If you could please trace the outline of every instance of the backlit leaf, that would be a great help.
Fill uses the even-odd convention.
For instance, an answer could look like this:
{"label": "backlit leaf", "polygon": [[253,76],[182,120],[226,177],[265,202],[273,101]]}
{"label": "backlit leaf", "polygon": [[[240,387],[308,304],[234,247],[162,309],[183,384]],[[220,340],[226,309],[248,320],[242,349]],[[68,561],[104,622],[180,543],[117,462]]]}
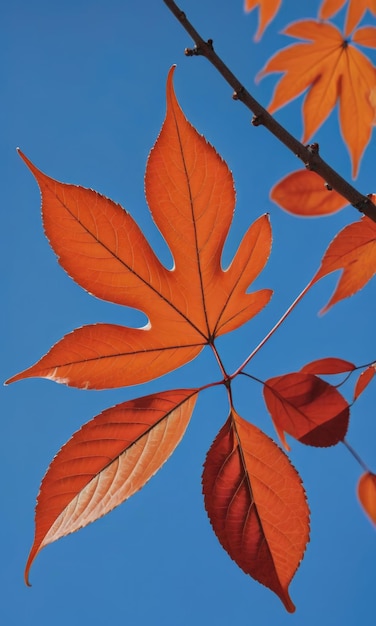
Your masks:
{"label": "backlit leaf", "polygon": [[300,370],[302,373],[319,374],[326,375],[343,373],[352,371],[356,368],[354,364],[348,361],[341,359],[332,357],[328,357],[313,361],[307,364]]}
{"label": "backlit leaf", "polygon": [[41,172],[23,156],[41,188],[43,221],[46,234],[62,266],[76,282],[97,297],[141,310],[147,315],[149,321],[146,327],[137,329],[107,324],[96,324],[77,329],[63,338],[38,363],[8,380],[12,382],[28,377],[40,376],[73,386],[97,389],[137,384],[162,375],[193,359],[213,338],[237,328],[255,316],[269,302],[272,291],[265,289],[252,293],[246,293],[249,286],[262,270],[270,254],[271,232],[268,216],[263,215],[249,227],[227,271],[221,267],[221,255],[233,216],[235,197],[232,176],[225,162],[185,118],[173,92],[172,69],[167,81],[167,114],[160,134],[148,159],[145,182],[146,196],[154,221],[166,240],[174,260],[174,269],[168,269],[161,264],[134,220],[123,208],[92,190],[57,182]]}
{"label": "backlit leaf", "polygon": [[330,244],[323,258],[319,269],[312,282],[316,282],[323,277],[337,270],[342,270],[342,274],[330,300],[321,312],[325,312],[336,303],[345,298],[351,296],[364,287],[376,272],[376,223],[364,215],[360,221],[350,224],[340,231]]}
{"label": "backlit leaf", "polygon": [[308,170],[299,170],[289,174],[278,182],[271,191],[270,198],[278,205],[285,210],[292,214],[305,217],[309,216],[313,217],[331,214],[336,212],[348,204],[347,200],[334,190],[328,190],[323,179],[319,175],[312,171]]}
{"label": "backlit leaf", "polygon": [[365,472],[361,477],[358,484],[358,494],[359,500],[364,510],[372,522],[376,525],[376,475],[370,472]]}
{"label": "backlit leaf", "polygon": [[[306,42],[294,44],[276,53],[268,62],[260,73],[259,78],[274,72],[284,73],[276,87],[268,110],[272,113],[292,100],[308,89],[303,105],[304,132],[302,140],[305,144],[313,135],[330,114],[338,100],[341,131],[345,142],[348,147],[353,165],[353,177],[356,176],[362,155],[370,139],[375,114],[371,96],[376,84],[376,69],[368,58],[361,52],[332,24],[311,20],[302,20],[292,24],[285,29],[284,33],[289,36],[306,40]],[[359,43],[354,33],[353,41]]]}
{"label": "backlit leaf", "polygon": [[205,507],[214,530],[222,546],[243,571],[271,589],[278,595],[288,611],[292,613],[295,609],[288,592],[288,587],[302,559],[309,536],[309,511],[300,477],[285,454],[274,442],[255,426],[248,423],[233,410],[210,448],[204,465],[203,488]]}
{"label": "backlit leaf", "polygon": [[358,378],[355,386],[354,393],[354,401],[360,396],[371,381],[375,375],[376,369],[376,364],[372,364],[363,371]]}
{"label": "backlit leaf", "polygon": [[256,34],[254,38],[258,42],[262,36],[264,31],[266,28],[276,15],[280,7],[282,0],[245,0],[245,11],[249,12],[258,7],[259,9],[259,14],[258,29]]}
{"label": "backlit leaf", "polygon": [[173,452],[184,434],[192,414],[197,397],[197,389],[162,392],[122,403],[106,410],[82,427],[60,451],[53,460],[42,482],[36,508],[34,542],[26,565],[25,578],[27,583],[32,562],[43,547],[83,527],[109,512],[139,490],[157,471]]}
{"label": "backlit leaf", "polygon": [[286,449],[290,449],[285,440],[285,432],[304,444],[323,447],[334,445],[343,440],[347,431],[349,419],[349,405],[336,388],[313,374],[298,372],[272,378],[266,381],[263,388],[263,392],[266,405],[281,441]]}
{"label": "backlit leaf", "polygon": [[[376,0],[347,0],[347,9],[345,31],[345,35],[349,35],[359,23],[367,9],[376,15]],[[320,8],[319,15],[320,19],[329,19],[343,7],[346,2],[346,0],[324,0]]]}

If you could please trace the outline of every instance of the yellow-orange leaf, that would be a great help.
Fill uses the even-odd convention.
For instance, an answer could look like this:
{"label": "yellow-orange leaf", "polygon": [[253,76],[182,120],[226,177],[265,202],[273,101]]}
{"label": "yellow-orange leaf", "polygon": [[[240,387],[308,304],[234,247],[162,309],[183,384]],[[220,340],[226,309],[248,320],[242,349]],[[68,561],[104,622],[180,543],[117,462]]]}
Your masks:
{"label": "yellow-orange leaf", "polygon": [[322,260],[320,268],[312,282],[316,282],[323,277],[338,269],[343,271],[331,299],[321,312],[323,313],[336,303],[343,299],[352,295],[364,287],[367,282],[376,274],[376,225],[369,217],[363,216],[360,221],[350,224],[340,231],[330,244]]}
{"label": "yellow-orange leaf", "polygon": [[289,612],[293,612],[295,608],[288,593],[288,587],[302,559],[309,536],[309,511],[300,477],[282,450],[258,428],[243,419],[233,410],[210,448],[204,465],[203,478],[203,489],[206,510],[214,530],[222,546],[243,571],[274,591],[280,598]]}
{"label": "yellow-orange leaf", "polygon": [[273,19],[277,13],[280,7],[282,0],[245,0],[245,11],[249,12],[259,6],[259,16],[257,33],[254,37],[255,41],[259,41],[264,31],[268,25]]}
{"label": "yellow-orange leaf", "polygon": [[[376,0],[347,0],[348,2],[345,30],[345,36],[349,35],[359,23],[367,9],[376,15]],[[346,0],[324,0],[320,8],[319,15],[320,19],[329,19],[343,7],[346,1]]]}
{"label": "yellow-orange leaf", "polygon": [[376,524],[376,475],[370,472],[365,472],[361,477],[358,484],[358,494],[359,500],[364,510],[374,524]]}
{"label": "yellow-orange leaf", "polygon": [[87,525],[104,515],[123,502],[140,489],[157,471],[173,452],[183,436],[192,414],[197,397],[197,389],[185,389],[158,393],[122,403],[106,410],[82,427],[60,451],[53,460],[42,482],[36,508],[34,542],[26,565],[25,578],[27,583],[32,562],[43,547]]}
{"label": "yellow-orange leaf", "polygon": [[174,259],[174,267],[170,270],[161,264],[134,220],[123,208],[92,190],[57,182],[41,172],[24,156],[41,189],[43,221],[46,234],[62,266],[75,281],[95,296],[144,311],[149,321],[146,327],[137,329],[107,324],[90,325],[76,330],[63,338],[38,363],[8,380],[12,382],[28,377],[39,376],[78,387],[101,389],[141,383],[162,375],[193,359],[215,337],[237,328],[258,313],[270,299],[271,291],[266,289],[246,294],[250,285],[262,270],[270,254],[271,232],[268,216],[264,215],[254,222],[245,235],[229,267],[225,271],[221,265],[221,255],[233,216],[235,195],[232,176],[225,162],[185,118],[173,91],[172,68],[167,80],[167,113],[162,129],[147,163],[145,186],[148,203],[155,222],[166,241]]}
{"label": "yellow-orange leaf", "polygon": [[282,208],[292,214],[305,217],[309,216],[313,217],[331,214],[339,210],[348,204],[347,200],[334,190],[329,191],[326,187],[323,178],[311,170],[299,170],[289,174],[275,185],[271,191],[270,198]]}
{"label": "yellow-orange leaf", "polygon": [[[303,106],[304,132],[302,142],[307,142],[326,119],[338,101],[341,131],[345,142],[348,147],[353,165],[353,176],[356,177],[361,157],[370,139],[374,117],[374,107],[371,101],[371,96],[376,84],[376,70],[370,60],[345,38],[334,25],[313,20],[304,20],[291,24],[284,32],[289,36],[306,40],[306,42],[294,44],[278,52],[267,63],[259,75],[260,79],[269,73],[278,72],[283,74],[276,87],[268,110],[272,113],[308,89]],[[353,41],[361,43],[354,32]]]}

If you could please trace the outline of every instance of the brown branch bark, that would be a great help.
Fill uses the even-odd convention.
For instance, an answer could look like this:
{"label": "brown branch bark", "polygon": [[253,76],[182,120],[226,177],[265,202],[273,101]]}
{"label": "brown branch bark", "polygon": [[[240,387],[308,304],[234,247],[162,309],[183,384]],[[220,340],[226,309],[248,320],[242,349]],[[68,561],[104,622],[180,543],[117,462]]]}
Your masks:
{"label": "brown branch bark", "polygon": [[376,223],[376,207],[368,196],[362,194],[344,179],[322,159],[319,153],[317,144],[305,146],[292,135],[268,113],[248,91],[214,51],[212,39],[205,41],[189,21],[184,13],[173,0],[163,0],[167,6],[189,34],[195,43],[195,48],[185,50],[186,56],[204,56],[219,72],[234,91],[233,98],[240,101],[254,113],[252,124],[256,126],[263,125],[304,163],[305,167],[319,174],[329,186],[346,198],[351,205],[371,219]]}

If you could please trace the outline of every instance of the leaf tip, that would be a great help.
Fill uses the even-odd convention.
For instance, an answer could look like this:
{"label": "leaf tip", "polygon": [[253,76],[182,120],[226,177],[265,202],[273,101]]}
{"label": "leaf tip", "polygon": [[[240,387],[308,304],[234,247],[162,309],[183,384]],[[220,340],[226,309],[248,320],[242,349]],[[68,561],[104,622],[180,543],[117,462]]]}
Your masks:
{"label": "leaf tip", "polygon": [[283,596],[279,596],[284,605],[286,609],[289,613],[294,613],[296,610],[296,608],[290,597],[290,596],[287,590],[286,589]]}

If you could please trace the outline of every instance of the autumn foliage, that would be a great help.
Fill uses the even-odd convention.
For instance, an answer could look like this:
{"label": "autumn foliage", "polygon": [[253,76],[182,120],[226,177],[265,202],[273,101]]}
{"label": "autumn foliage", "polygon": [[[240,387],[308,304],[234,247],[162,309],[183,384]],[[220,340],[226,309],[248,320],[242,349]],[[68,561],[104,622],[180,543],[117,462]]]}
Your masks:
{"label": "autumn foliage", "polygon": [[[351,406],[329,376],[356,376],[353,399],[354,403],[374,378],[375,363],[358,365],[332,356],[306,364],[301,370],[260,381],[245,371],[255,351],[232,375],[226,372],[217,349],[216,338],[242,326],[262,311],[273,295],[269,288],[249,289],[268,261],[272,238],[269,216],[261,215],[247,230],[228,268],[222,268],[222,252],[236,206],[233,178],[225,162],[185,118],[174,93],[172,68],[167,79],[167,113],[162,129],[146,163],[145,194],[153,218],[173,256],[173,269],[165,268],[130,214],[117,204],[92,190],[59,182],[47,176],[20,152],[41,190],[44,231],[62,267],[81,287],[101,299],[142,310],[149,320],[143,329],[104,323],[85,325],[62,338],[35,364],[9,379],[9,383],[32,377],[43,377],[78,388],[101,389],[134,385],[156,379],[196,358],[206,345],[210,347],[220,367],[220,379],[205,387],[164,391],[121,403],[101,413],[75,433],[54,458],[41,484],[36,509],[34,541],[24,574],[28,583],[30,566],[42,547],[102,517],[140,489],[167,460],[181,440],[192,415],[198,395],[209,386],[224,385],[228,393],[228,417],[207,453],[202,479],[205,507],[217,539],[241,569],[277,594],[289,612],[296,610],[287,590],[305,552],[309,536],[309,509],[302,481],[283,450],[265,434],[237,413],[230,383],[240,373],[261,383],[265,404],[282,445],[288,450],[287,436],[309,446],[329,447],[345,441]],[[376,27],[355,28],[365,9],[374,7],[366,3],[350,3],[344,36],[332,24],[307,19],[289,26],[284,33],[305,40],[277,53],[266,65],[259,76],[274,72],[283,72],[269,108],[273,112],[308,88],[303,110],[306,142],[339,101],[341,128],[352,158],[354,176],[371,134],[374,111],[370,95],[375,86],[375,67],[354,44],[376,47]],[[329,273],[341,271],[339,282],[324,311],[363,288],[376,272],[376,223],[364,216],[338,233],[329,246],[304,294]],[[288,176],[271,191],[273,200],[294,214],[319,216],[339,210],[347,203],[337,191],[329,192],[318,174],[304,170]],[[370,470],[362,474],[358,488],[359,499],[370,518],[375,522],[376,476]],[[281,2],[246,2],[247,10],[260,7],[259,39]],[[328,19],[344,2],[323,2],[319,18]],[[345,39],[352,32],[352,44]]]}

